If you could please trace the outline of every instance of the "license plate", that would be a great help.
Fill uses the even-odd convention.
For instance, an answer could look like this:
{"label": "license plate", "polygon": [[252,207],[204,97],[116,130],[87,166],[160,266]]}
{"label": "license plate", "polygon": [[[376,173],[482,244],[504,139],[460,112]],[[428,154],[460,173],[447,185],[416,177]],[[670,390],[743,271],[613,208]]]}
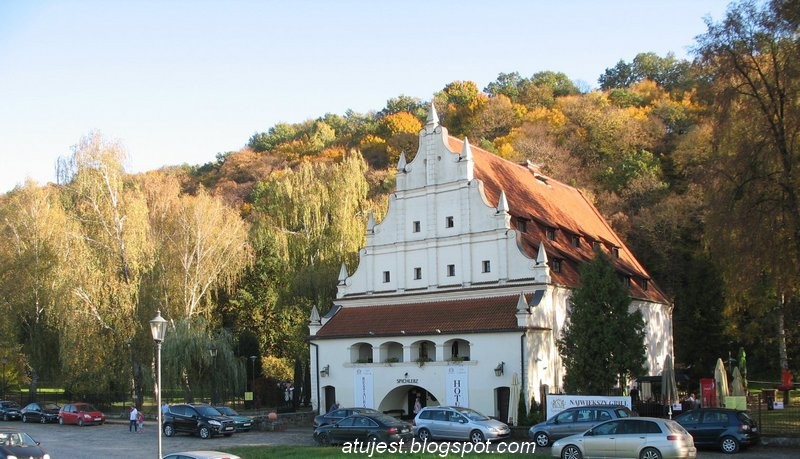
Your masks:
{"label": "license plate", "polygon": [[231,427],[227,427],[223,430],[232,430],[235,428]]}
{"label": "license plate", "polygon": [[100,418],[94,418],[95,421],[99,421],[102,419]]}
{"label": "license plate", "polygon": [[758,430],[758,428],[754,427],[752,429],[753,432],[757,432]]}

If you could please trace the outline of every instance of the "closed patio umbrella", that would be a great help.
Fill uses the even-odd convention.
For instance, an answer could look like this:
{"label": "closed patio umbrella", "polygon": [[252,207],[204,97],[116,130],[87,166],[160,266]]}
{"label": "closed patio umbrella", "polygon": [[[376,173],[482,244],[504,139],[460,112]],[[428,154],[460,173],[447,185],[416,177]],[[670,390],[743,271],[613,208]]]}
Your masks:
{"label": "closed patio umbrella", "polygon": [[514,425],[519,425],[518,413],[520,392],[520,386],[519,377],[515,371],[512,376],[512,380],[510,390],[509,411],[509,417],[513,422]]}
{"label": "closed patio umbrella", "polygon": [[717,393],[717,397],[718,403],[722,406],[725,402],[725,397],[729,395],[727,375],[722,359],[719,357],[715,369],[715,373],[714,377],[716,384]]}
{"label": "closed patio umbrella", "polygon": [[665,359],[663,368],[661,381],[662,401],[663,404],[668,405],[668,410],[671,419],[672,405],[678,401],[677,387],[672,357],[669,353]]}
{"label": "closed patio umbrella", "polygon": [[730,389],[731,391],[731,395],[736,396],[742,396],[746,395],[745,388],[743,383],[743,379],[738,367],[734,367],[732,375],[733,373],[732,380]]}

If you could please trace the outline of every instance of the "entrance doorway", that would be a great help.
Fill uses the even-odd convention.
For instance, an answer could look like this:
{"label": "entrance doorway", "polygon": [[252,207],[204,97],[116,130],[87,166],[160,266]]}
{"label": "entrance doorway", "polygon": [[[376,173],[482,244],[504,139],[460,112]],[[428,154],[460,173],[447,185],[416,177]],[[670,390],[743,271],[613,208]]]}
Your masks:
{"label": "entrance doorway", "polygon": [[324,403],[324,410],[321,411],[321,414],[330,411],[330,407],[336,402],[336,391],[334,386],[325,386],[324,389],[325,398]]}
{"label": "entrance doorway", "polygon": [[495,415],[497,419],[503,422],[508,422],[509,416],[510,387],[497,387],[495,390],[495,403],[496,401]]}

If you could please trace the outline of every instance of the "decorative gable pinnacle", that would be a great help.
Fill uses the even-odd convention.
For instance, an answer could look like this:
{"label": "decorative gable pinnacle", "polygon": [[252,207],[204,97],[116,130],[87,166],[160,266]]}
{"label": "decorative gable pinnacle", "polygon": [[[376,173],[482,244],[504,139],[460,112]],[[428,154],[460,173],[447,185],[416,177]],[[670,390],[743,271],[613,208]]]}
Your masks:
{"label": "decorative gable pinnacle", "polygon": [[[376,225],[375,223],[374,214],[372,210],[370,210],[368,215],[368,219],[366,229],[367,229],[367,233],[374,233],[374,229]],[[344,263],[341,268],[344,269]],[[340,275],[341,277],[342,273],[340,270]],[[346,276],[346,269],[345,271],[345,278]]]}
{"label": "decorative gable pinnacle", "polygon": [[548,261],[548,258],[544,247],[544,243],[542,242],[541,241],[538,250],[536,261],[537,266],[546,266]]}
{"label": "decorative gable pinnacle", "polygon": [[472,161],[473,159],[472,149],[467,137],[464,138],[464,143],[462,149],[462,150],[459,156],[459,160],[461,160]]}
{"label": "decorative gable pinnacle", "polygon": [[407,162],[404,151],[401,151],[397,166],[397,171],[400,172],[406,172],[406,168]]}
{"label": "decorative gable pinnacle", "polygon": [[498,214],[503,213],[508,213],[509,209],[509,208],[506,196],[504,190],[501,190],[499,199],[498,204],[496,209]]}
{"label": "decorative gable pinnacle", "polygon": [[433,100],[431,100],[430,107],[426,121],[426,127],[434,128],[439,126],[439,119]]}
{"label": "decorative gable pinnacle", "polygon": [[[347,269],[344,263],[342,263],[339,274],[338,281],[339,285],[343,285],[348,277],[348,274]],[[372,216],[372,214],[369,215]]]}
{"label": "decorative gable pinnacle", "polygon": [[521,292],[518,300],[517,307],[517,309],[516,307],[518,313],[523,312],[528,312],[528,305],[524,293]]}
{"label": "decorative gable pinnacle", "polygon": [[316,305],[313,305],[312,308],[309,319],[309,323],[313,325],[317,325],[321,324],[321,319],[317,309]]}

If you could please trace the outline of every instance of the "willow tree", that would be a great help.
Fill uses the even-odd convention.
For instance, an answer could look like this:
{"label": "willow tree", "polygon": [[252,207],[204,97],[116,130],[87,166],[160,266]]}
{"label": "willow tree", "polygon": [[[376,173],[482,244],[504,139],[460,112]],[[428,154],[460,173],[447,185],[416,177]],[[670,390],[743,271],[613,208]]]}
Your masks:
{"label": "willow tree", "polygon": [[[249,226],[237,213],[218,198],[211,196],[201,188],[196,195],[183,194],[176,177],[158,172],[151,172],[138,178],[148,203],[151,233],[156,255],[154,269],[147,275],[143,291],[147,293],[143,301],[159,309],[172,325],[165,340],[163,362],[178,362],[171,365],[180,375],[179,382],[187,398],[191,400],[194,386],[201,383],[203,363],[207,361],[208,345],[213,335],[226,332],[214,329],[219,326],[216,294],[231,289],[245,270],[252,262],[253,256],[249,241]],[[166,344],[173,340],[202,341],[205,334],[204,347]],[[204,325],[197,330],[189,330],[196,322]],[[220,355],[228,352],[219,347]],[[220,356],[218,360],[228,359],[229,356]],[[198,317],[207,321],[197,322]],[[176,323],[187,329],[179,329]],[[224,381],[216,381],[222,386]]]}
{"label": "willow tree", "polygon": [[[57,347],[58,332],[54,327],[54,320],[70,285],[68,274],[70,266],[71,250],[67,237],[75,231],[73,223],[67,218],[59,200],[58,191],[51,187],[40,187],[28,181],[25,185],[10,192],[3,202],[0,217],[0,258],[3,272],[0,276],[0,309],[11,349],[18,346],[22,353],[16,356],[2,355],[10,362],[25,362],[25,373],[30,374],[29,387],[31,397],[35,398],[40,378],[54,378],[58,373],[54,370],[59,367],[58,354],[51,351]],[[14,365],[20,371],[21,365]]]}
{"label": "willow tree", "polygon": [[147,323],[153,312],[139,309],[139,293],[143,276],[153,265],[153,247],[151,242],[146,201],[138,188],[126,180],[123,168],[125,152],[121,144],[106,140],[97,132],[84,137],[74,148],[71,160],[73,175],[63,190],[64,204],[69,217],[78,229],[73,235],[70,263],[70,277],[73,283],[68,306],[59,311],[60,327],[67,332],[61,334],[62,357],[68,374],[75,375],[72,386],[88,389],[124,390],[118,383],[130,375],[137,398],[142,396],[143,361],[149,361],[150,352]]}
{"label": "willow tree", "polygon": [[787,369],[788,361],[786,338],[798,343],[798,323],[784,324],[784,318],[793,316],[787,308],[797,309],[800,293],[800,179],[797,172],[800,162],[800,112],[796,103],[800,98],[800,41],[797,34],[800,9],[798,2],[775,0],[764,4],[748,1],[732,4],[722,22],[707,21],[707,32],[699,37],[696,52],[711,82],[715,98],[713,102],[714,130],[708,189],[710,215],[708,222],[710,248],[722,266],[729,299],[729,316],[737,327],[746,328],[763,323],[764,319],[775,319],[768,329],[734,330],[747,332],[759,342],[769,342],[777,352],[779,367]]}
{"label": "willow tree", "polygon": [[229,312],[242,327],[255,331],[259,337],[261,350],[268,355],[290,358],[307,356],[304,340],[307,333],[306,325],[311,306],[328,307],[335,295],[336,279],[343,261],[352,267],[357,259],[357,252],[363,243],[368,210],[372,207],[367,198],[366,166],[360,154],[354,153],[335,164],[302,164],[296,169],[275,173],[257,186],[254,195],[254,247],[258,255],[256,263],[237,293],[232,299]]}

